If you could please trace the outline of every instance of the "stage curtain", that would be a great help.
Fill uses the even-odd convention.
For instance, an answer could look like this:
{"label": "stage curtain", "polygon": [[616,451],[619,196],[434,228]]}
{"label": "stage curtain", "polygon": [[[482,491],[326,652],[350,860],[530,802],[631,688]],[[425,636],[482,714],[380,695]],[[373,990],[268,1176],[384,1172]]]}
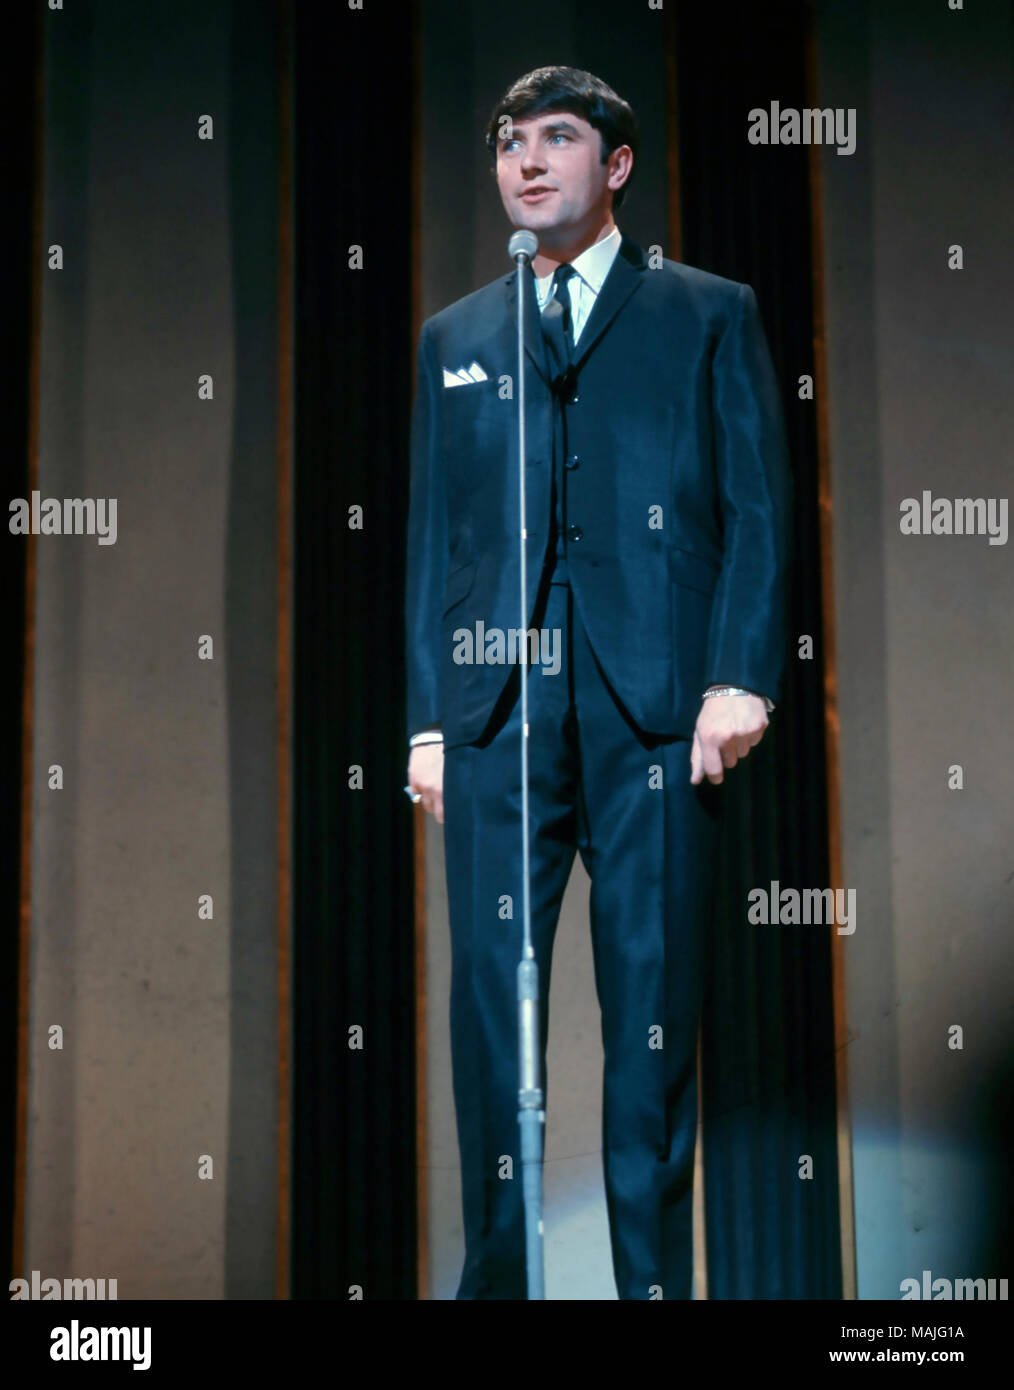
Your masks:
{"label": "stage curtain", "polygon": [[[789,649],[783,694],[762,744],[726,778],[724,857],[702,1022],[703,1118],[709,1299],[838,1299],[841,1293],[830,927],[749,925],[747,895],[752,888],[829,886],[824,719],[824,653],[821,607],[816,403],[799,399],[799,377],[814,374],[811,221],[807,146],[752,146],[746,139],[751,108],[809,107],[805,66],[809,16],[803,3],[678,6],[676,26],[677,114],[683,256],[687,263],[750,284],[756,292],[782,388],[795,488],[795,537]],[[805,633],[815,639],[812,660],[799,659],[796,642]],[[803,1155],[813,1158],[813,1179],[799,1177]]]}
{"label": "stage curtain", "polygon": [[[5,20],[0,101],[4,133],[2,179],[4,216],[1,220],[4,332],[0,341],[0,387],[4,425],[3,473],[6,501],[30,496],[29,464],[34,297],[40,292],[33,222],[38,181],[42,172],[38,157],[36,87],[42,59],[42,15],[37,9],[15,6]],[[15,1205],[22,1195],[16,1189],[16,1113],[19,1059],[17,1039],[19,986],[22,819],[22,755],[26,633],[26,590],[29,538],[7,534],[0,559],[2,590],[2,714],[0,734],[0,888],[4,925],[0,979],[2,1030],[0,1081],[0,1110],[3,1141],[0,1150],[0,1239],[13,1277],[12,1244]]]}
{"label": "stage curtain", "polygon": [[354,1286],[369,1300],[416,1297],[415,1072],[412,808],[403,790],[406,766],[402,617],[408,472],[408,406],[412,391],[412,265],[413,29],[411,9],[293,4],[295,339],[293,706],[293,1001],[292,1297],[349,1299]]}

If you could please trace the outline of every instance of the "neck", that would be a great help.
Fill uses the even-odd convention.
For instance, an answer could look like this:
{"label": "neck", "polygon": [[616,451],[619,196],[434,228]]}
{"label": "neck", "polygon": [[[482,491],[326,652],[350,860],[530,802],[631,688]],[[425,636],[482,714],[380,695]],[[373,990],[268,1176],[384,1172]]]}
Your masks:
{"label": "neck", "polygon": [[585,250],[611,234],[616,226],[610,211],[590,229],[574,236],[571,240],[562,240],[543,248],[540,238],[540,249],[532,261],[533,271],[538,279],[554,273],[559,264],[569,264]]}

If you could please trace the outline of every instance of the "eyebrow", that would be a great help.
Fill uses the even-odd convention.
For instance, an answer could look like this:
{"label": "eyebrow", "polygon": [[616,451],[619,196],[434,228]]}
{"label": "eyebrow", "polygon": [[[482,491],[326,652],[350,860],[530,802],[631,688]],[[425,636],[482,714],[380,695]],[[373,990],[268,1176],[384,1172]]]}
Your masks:
{"label": "eyebrow", "polygon": [[[550,123],[541,128],[540,135],[550,135],[561,132],[575,135],[579,134],[577,129],[570,121],[563,120]],[[512,135],[499,137],[498,144],[503,144],[510,140],[522,138],[516,130]]]}

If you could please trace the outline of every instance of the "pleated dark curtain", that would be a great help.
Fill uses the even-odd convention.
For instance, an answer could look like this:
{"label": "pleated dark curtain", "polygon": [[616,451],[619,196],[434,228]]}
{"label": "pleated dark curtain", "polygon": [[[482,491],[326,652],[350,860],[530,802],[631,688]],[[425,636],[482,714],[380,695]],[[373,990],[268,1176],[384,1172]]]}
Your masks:
{"label": "pleated dark curtain", "polygon": [[295,344],[293,808],[293,1098],[291,1290],[293,1298],[349,1298],[354,1285],[370,1300],[416,1297],[415,1181],[413,866],[411,806],[402,791],[405,771],[402,618],[412,336],[412,260],[413,32],[410,8],[293,3]]}
{"label": "pleated dark curtain", "polygon": [[[809,7],[791,0],[777,5],[679,5],[676,29],[679,153],[684,261],[752,285],[757,294],[783,393],[796,493],[795,564],[787,673],[781,701],[763,742],[726,782],[725,856],[702,1027],[703,1106],[709,1298],[725,1299],[838,1299],[841,1295],[830,930],[818,926],[750,926],[746,916],[748,891],[778,880],[782,888],[829,887],[824,730],[816,405],[798,398],[798,377],[814,373],[810,190],[807,147],[750,146],[745,138],[750,108],[814,106],[805,86]],[[797,659],[794,638],[806,633],[816,641],[813,660]],[[813,1157],[813,1180],[799,1178],[802,1155]]]}

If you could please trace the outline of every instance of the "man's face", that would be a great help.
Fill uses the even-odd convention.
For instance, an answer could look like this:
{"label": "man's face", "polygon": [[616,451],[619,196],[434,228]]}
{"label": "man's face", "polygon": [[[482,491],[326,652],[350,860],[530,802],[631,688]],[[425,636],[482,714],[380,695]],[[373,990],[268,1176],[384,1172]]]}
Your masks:
{"label": "man's face", "polygon": [[498,140],[496,176],[505,211],[512,224],[536,232],[541,246],[567,245],[590,227],[597,225],[611,208],[612,188],[622,184],[624,161],[620,151],[629,151],[626,145],[613,152],[606,164],[601,161],[601,134],[579,115],[566,112],[550,112],[534,118],[514,120],[509,137]]}

